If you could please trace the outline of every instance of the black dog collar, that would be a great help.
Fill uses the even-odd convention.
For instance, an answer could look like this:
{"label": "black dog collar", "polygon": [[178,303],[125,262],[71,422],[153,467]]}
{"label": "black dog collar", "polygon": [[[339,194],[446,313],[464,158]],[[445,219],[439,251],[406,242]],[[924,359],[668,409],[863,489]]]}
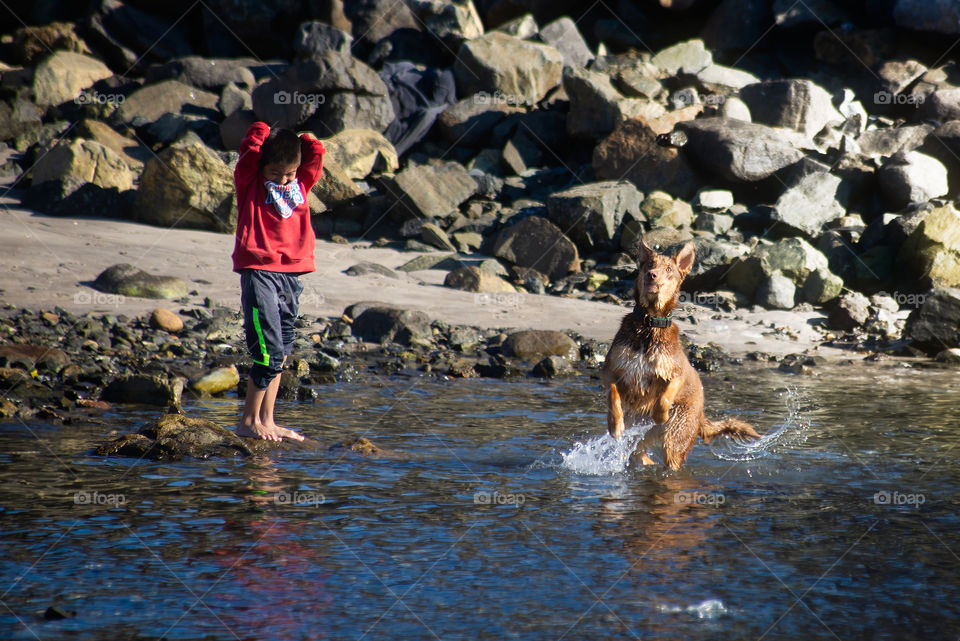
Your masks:
{"label": "black dog collar", "polygon": [[644,311],[636,307],[633,312],[640,316],[641,324],[646,327],[659,328],[666,328],[671,326],[672,322],[672,313],[664,317],[651,316]]}

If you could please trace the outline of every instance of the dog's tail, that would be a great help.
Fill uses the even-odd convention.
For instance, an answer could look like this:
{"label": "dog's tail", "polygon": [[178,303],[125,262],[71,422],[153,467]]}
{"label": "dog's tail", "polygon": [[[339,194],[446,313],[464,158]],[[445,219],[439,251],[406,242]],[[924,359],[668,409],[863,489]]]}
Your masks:
{"label": "dog's tail", "polygon": [[748,423],[736,418],[727,418],[720,421],[712,421],[704,419],[701,423],[701,436],[705,444],[709,443],[712,438],[719,435],[728,435],[738,439],[758,439],[762,436]]}

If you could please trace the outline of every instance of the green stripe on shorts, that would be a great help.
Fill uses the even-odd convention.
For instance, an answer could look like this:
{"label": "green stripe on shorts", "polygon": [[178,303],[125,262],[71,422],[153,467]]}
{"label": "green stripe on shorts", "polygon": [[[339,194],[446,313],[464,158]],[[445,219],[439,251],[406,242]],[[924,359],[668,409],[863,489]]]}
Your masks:
{"label": "green stripe on shorts", "polygon": [[255,363],[265,366],[269,366],[270,357],[266,349],[266,343],[259,320],[259,311],[257,307],[252,307],[252,322],[257,335],[258,341],[262,356],[262,361],[260,361],[253,359]]}

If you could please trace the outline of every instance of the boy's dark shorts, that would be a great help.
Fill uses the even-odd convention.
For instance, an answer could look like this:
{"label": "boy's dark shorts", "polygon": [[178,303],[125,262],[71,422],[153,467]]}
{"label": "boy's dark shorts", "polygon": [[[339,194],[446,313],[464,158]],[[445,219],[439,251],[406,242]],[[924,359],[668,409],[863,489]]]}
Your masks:
{"label": "boy's dark shorts", "polygon": [[241,297],[247,346],[254,364],[249,372],[250,379],[259,389],[265,389],[281,371],[284,357],[292,353],[295,333],[294,324],[298,314],[299,298],[303,288],[297,274],[247,269],[241,271]]}

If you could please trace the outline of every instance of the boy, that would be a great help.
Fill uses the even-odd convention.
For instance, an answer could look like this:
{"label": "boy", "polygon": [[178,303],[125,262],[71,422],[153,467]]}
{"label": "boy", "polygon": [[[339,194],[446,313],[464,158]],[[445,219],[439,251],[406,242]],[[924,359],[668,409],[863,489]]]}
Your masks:
{"label": "boy", "polygon": [[248,130],[240,148],[240,156],[234,174],[238,208],[238,219],[233,257],[234,271],[241,274],[242,304],[247,345],[254,363],[250,371],[243,417],[237,429],[239,435],[277,441],[287,438],[303,441],[304,436],[275,424],[273,412],[280,381],[279,375],[287,357],[292,351],[299,296],[303,288],[298,276],[315,270],[314,257],[315,237],[306,198],[322,171],[323,144],[308,134],[299,137],[290,130],[279,128],[272,131],[266,123],[256,121]]}

